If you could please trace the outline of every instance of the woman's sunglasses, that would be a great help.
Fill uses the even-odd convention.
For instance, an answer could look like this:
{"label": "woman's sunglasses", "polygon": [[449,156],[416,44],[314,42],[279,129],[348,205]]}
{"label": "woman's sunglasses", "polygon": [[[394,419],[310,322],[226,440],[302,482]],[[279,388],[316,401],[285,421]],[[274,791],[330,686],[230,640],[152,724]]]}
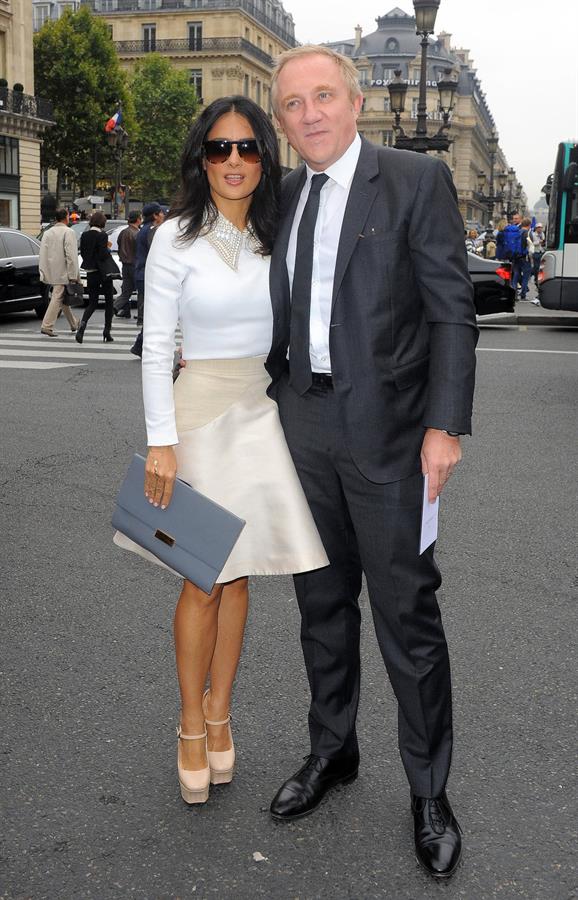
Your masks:
{"label": "woman's sunglasses", "polygon": [[206,140],[203,145],[205,157],[209,163],[216,164],[224,163],[230,156],[232,152],[233,146],[236,146],[238,154],[244,162],[249,163],[256,164],[261,161],[261,155],[258,143],[256,139],[249,139],[240,141],[218,140]]}

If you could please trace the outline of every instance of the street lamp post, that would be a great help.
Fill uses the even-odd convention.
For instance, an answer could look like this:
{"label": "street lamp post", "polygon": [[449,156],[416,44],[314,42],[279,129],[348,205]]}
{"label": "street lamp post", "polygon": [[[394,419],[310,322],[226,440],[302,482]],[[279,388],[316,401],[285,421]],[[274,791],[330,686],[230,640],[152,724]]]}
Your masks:
{"label": "street lamp post", "polygon": [[508,220],[512,212],[513,204],[513,193],[514,185],[516,182],[516,173],[514,168],[510,167],[507,174],[508,192],[508,197],[506,209],[506,215]]}
{"label": "street lamp post", "polygon": [[422,36],[421,45],[421,64],[417,113],[417,124],[414,136],[406,134],[401,124],[401,115],[404,111],[407,91],[407,83],[401,79],[401,69],[395,70],[395,79],[388,85],[391,109],[395,116],[394,129],[396,136],[395,147],[419,152],[438,151],[448,151],[451,141],[445,133],[451,126],[450,116],[455,104],[455,96],[458,82],[452,77],[452,72],[450,68],[444,70],[444,78],[438,82],[440,109],[443,116],[442,124],[435,135],[427,135],[427,102],[426,97],[428,36],[434,32],[435,20],[441,0],[414,0],[414,4],[417,34]]}
{"label": "street lamp post", "polygon": [[[115,181],[114,188],[113,217],[118,218],[119,213],[118,194],[119,188],[122,182],[122,160],[123,154],[128,145],[129,139],[128,133],[118,124],[111,131],[106,132],[106,137],[109,145],[113,151],[115,162]],[[118,112],[122,111],[120,102],[118,105]]]}
{"label": "street lamp post", "polygon": [[[492,220],[495,203],[499,205],[500,210],[502,210],[505,197],[505,188],[508,181],[508,172],[502,171],[494,178],[493,164],[491,166],[489,180],[484,171],[480,170],[477,177],[478,183],[478,197],[479,201],[486,204],[488,216],[488,226]],[[484,242],[484,256],[486,256],[486,251],[487,245],[492,239],[494,235],[487,232]],[[486,181],[488,181],[488,194],[484,192]],[[494,192],[494,182],[497,182],[498,190]],[[492,137],[497,139],[497,135],[493,134]],[[493,154],[495,155],[496,150],[492,150]],[[497,142],[495,148],[497,149]]]}
{"label": "street lamp post", "polygon": [[495,158],[499,142],[499,138],[496,131],[492,131],[487,140],[487,144],[489,153],[490,161],[489,192],[487,199],[488,209],[488,222],[491,222],[493,218],[494,205],[497,198],[494,193],[494,178]]}
{"label": "street lamp post", "polygon": [[497,178],[499,189],[497,196],[498,202],[500,205],[501,215],[503,216],[507,215],[504,205],[505,201],[505,189],[507,184],[508,178],[508,172],[504,170],[498,174]]}
{"label": "street lamp post", "polygon": [[[505,186],[508,180],[509,175],[505,172],[500,172],[496,180],[495,173],[495,160],[499,143],[499,136],[494,130],[487,139],[487,143],[490,162],[490,169],[488,181],[488,192],[484,193],[487,177],[482,169],[478,174],[478,200],[486,205],[487,210],[488,224],[493,220],[494,208],[496,203],[503,203]],[[497,180],[500,189],[497,193],[495,190],[495,181]]]}

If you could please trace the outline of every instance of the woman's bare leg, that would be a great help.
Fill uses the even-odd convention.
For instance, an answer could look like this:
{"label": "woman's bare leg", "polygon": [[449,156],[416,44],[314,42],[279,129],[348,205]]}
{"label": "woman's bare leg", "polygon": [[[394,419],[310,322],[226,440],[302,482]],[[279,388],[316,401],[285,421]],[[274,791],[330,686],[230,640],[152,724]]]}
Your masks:
{"label": "woman's bare leg", "polygon": [[[248,578],[244,577],[226,584],[223,588],[218,614],[218,624],[217,637],[210,669],[210,691],[206,710],[208,718],[215,721],[225,720],[229,712],[232,689],[237,670],[241,652],[248,610]],[[229,732],[227,726],[207,726],[208,738],[208,749],[212,751],[223,751],[230,748]]]}
{"label": "woman's bare leg", "polygon": [[[174,619],[174,635],[177,671],[181,698],[181,727],[184,734],[195,735],[203,733],[205,729],[204,716],[202,708],[202,697],[217,641],[219,609],[224,585],[217,585],[209,596],[186,579],[176,609]],[[182,766],[186,769],[197,770],[205,768],[207,764],[204,741],[184,741],[180,741]]]}

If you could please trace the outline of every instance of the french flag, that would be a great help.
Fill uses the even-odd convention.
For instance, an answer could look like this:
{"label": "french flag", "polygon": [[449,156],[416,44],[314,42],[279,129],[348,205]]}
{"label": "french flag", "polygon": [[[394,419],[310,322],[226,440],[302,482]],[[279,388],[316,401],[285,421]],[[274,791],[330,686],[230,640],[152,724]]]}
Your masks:
{"label": "french flag", "polygon": [[107,122],[104,128],[105,132],[109,132],[115,129],[121,123],[122,119],[122,114],[119,109]]}

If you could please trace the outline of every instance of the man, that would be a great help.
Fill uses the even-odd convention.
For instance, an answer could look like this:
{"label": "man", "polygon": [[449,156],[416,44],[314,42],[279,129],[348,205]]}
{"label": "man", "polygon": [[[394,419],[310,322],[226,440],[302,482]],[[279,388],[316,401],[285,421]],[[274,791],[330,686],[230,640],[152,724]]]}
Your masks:
{"label": "man", "polygon": [[[532,273],[536,287],[539,287],[538,275],[539,275],[541,259],[543,255],[545,246],[545,237],[542,223],[536,223],[534,230],[530,234],[533,246],[532,265]],[[536,305],[539,305],[539,300],[535,299],[531,302]]]}
{"label": "man", "polygon": [[164,221],[167,209],[162,206],[158,202],[154,201],[144,205],[142,213],[144,219],[143,224],[138,233],[136,244],[135,267],[135,281],[137,289],[137,326],[142,329],[130,350],[134,355],[142,357],[142,330],[143,325],[145,269],[147,256],[155,233],[154,229]]}
{"label": "man", "polygon": [[520,251],[514,256],[512,281],[515,289],[520,288],[520,292],[519,299],[523,301],[527,299],[528,287],[532,269],[532,257],[534,249],[530,234],[531,219],[527,217],[523,217],[518,224],[520,232]]}
{"label": "man", "polygon": [[42,282],[52,285],[51,299],[43,319],[40,330],[42,334],[52,337],[58,336],[54,328],[61,309],[68,322],[71,332],[76,332],[79,324],[66,301],[66,284],[80,281],[78,257],[78,245],[74,233],[69,227],[69,214],[67,208],[56,209],[54,226],[46,230],[42,237],[40,246],[39,261],[40,278]]}
{"label": "man", "polygon": [[122,266],[122,288],[119,296],[114,302],[115,314],[119,317],[131,318],[130,307],[130,300],[133,293],[136,289],[135,278],[135,268],[136,246],[137,237],[142,221],[141,213],[137,211],[130,211],[128,218],[128,226],[118,236],[118,253]]}
{"label": "man", "polygon": [[280,788],[270,807],[275,819],[291,820],[313,812],[329,789],[356,778],[359,762],[356,723],[360,675],[359,644],[361,575],[365,572],[378,643],[399,703],[399,744],[410,787],[418,860],[434,876],[448,876],[456,869],[461,853],[460,831],[445,792],[451,756],[452,734],[449,658],[435,593],[441,582],[431,547],[419,556],[424,472],[428,474],[430,502],[438,496],[461,457],[459,434],[470,432],[477,335],[471,283],[468,275],[461,220],[449,171],[443,163],[425,155],[377,147],[360,138],[355,125],[363,101],[353,63],[325,47],[300,47],[281,55],[273,80],[274,108],[289,142],[307,163],[288,175],[283,186],[283,215],[271,265],[271,283],[274,323],[272,347],[267,364],[289,446],[330,561],[328,568],[294,577],[302,619],[302,644],[312,697],[309,715],[311,754],[302,768]]}

